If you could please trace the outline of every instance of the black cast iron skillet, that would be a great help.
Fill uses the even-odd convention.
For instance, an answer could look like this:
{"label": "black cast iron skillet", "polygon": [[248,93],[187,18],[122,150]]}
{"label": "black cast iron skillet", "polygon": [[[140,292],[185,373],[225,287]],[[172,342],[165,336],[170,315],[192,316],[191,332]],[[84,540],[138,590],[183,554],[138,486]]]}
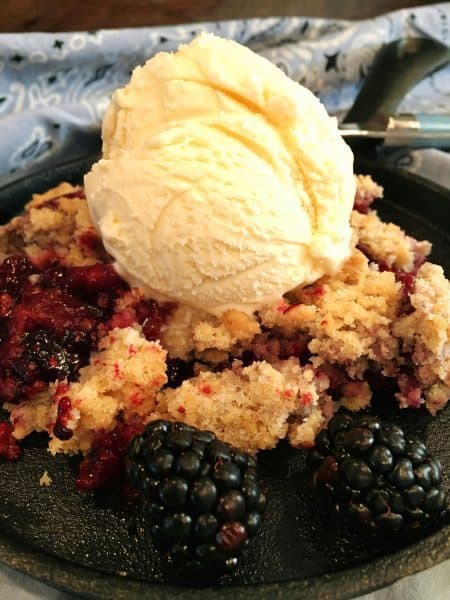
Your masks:
{"label": "black cast iron skillet", "polygon": [[[397,579],[434,565],[450,557],[450,525],[422,539],[396,544],[382,544],[371,538],[349,533],[327,516],[320,514],[309,487],[302,451],[295,451],[282,442],[277,449],[259,455],[260,473],[267,491],[269,506],[265,522],[240,569],[234,576],[204,585],[183,581],[165,572],[138,517],[109,494],[83,495],[76,492],[74,482],[77,459],[60,456],[52,457],[45,450],[46,438],[31,436],[25,443],[24,456],[19,462],[0,462],[0,561],[60,588],[93,597],[126,598],[143,595],[155,598],[246,598],[255,592],[262,599],[291,595],[310,599],[347,598],[390,584]],[[414,237],[431,240],[435,246],[431,258],[450,272],[450,235],[448,229],[450,214],[450,198],[447,191],[419,177],[366,160],[360,160],[355,167],[357,172],[371,173],[385,188],[385,198],[376,204],[381,216],[402,226]],[[450,456],[447,439],[450,431],[450,409],[443,410],[435,420],[423,410],[399,410],[389,397],[377,399],[376,407],[380,414],[425,437],[431,451],[442,461],[444,472],[444,486],[449,494]],[[88,157],[43,170],[0,188],[0,217],[3,221],[18,212],[33,192],[41,192],[63,180],[79,183],[95,157]],[[41,488],[37,482],[46,469],[55,482],[48,488]]]}

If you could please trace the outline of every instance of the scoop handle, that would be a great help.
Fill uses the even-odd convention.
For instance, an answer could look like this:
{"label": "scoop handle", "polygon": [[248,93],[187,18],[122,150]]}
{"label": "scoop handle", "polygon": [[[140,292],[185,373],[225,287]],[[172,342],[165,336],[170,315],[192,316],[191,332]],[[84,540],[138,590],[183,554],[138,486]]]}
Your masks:
{"label": "scoop handle", "polygon": [[358,95],[344,122],[364,124],[366,126],[376,127],[389,115],[396,114],[398,106],[407,93],[426,76],[435,70],[445,65],[450,59],[450,49],[445,45],[432,39],[414,38],[397,40],[386,45],[380,50]]}
{"label": "scoop handle", "polygon": [[450,148],[450,115],[442,115],[418,114],[412,115],[404,114],[392,117],[388,121],[388,125],[384,142],[385,146],[407,146],[419,148],[428,147],[441,148],[445,149]]}
{"label": "scoop handle", "polygon": [[416,114],[415,117],[419,124],[420,130],[432,132],[432,131],[439,132],[450,132],[450,114],[444,114],[443,115],[437,114]]}

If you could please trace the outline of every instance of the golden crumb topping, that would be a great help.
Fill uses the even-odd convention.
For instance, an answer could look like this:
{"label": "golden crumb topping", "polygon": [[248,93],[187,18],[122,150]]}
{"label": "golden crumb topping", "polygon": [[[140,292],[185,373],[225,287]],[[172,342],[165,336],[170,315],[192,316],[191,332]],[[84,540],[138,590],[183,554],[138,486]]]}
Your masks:
{"label": "golden crumb topping", "polygon": [[397,341],[392,336],[391,330],[400,300],[400,286],[391,272],[380,273],[361,252],[356,249],[335,278],[323,278],[313,285],[296,292],[296,302],[292,305],[278,307],[262,311],[261,316],[263,325],[278,328],[287,335],[291,335],[297,331],[308,333],[312,338],[308,347],[311,352],[332,363],[352,363],[360,359],[369,359],[381,361],[393,358],[397,351]]}
{"label": "golden crumb topping", "polygon": [[35,194],[30,202],[25,206],[24,213],[0,228],[0,261],[10,254],[25,253],[38,264],[44,264],[54,259],[71,266],[89,265],[109,260],[96,230],[92,222],[82,188],[64,182],[43,194]]}
{"label": "golden crumb topping", "polygon": [[370,258],[384,264],[389,268],[401,269],[408,272],[413,270],[417,260],[425,258],[431,252],[431,244],[426,241],[419,242],[406,234],[402,229],[393,223],[385,223],[381,221],[375,211],[369,211],[367,215],[353,210],[351,217],[351,222],[358,239],[358,247],[364,251]]}
{"label": "golden crumb topping", "polygon": [[420,382],[428,386],[438,384],[430,394],[430,405],[436,407],[439,403],[437,397],[441,397],[443,393],[442,384],[450,388],[450,282],[446,279],[442,267],[429,263],[424,263],[418,272],[414,291],[410,297],[411,304],[414,309],[411,313],[399,319],[394,327],[394,335],[401,339],[403,353],[411,353],[413,362],[416,366],[416,375]]}
{"label": "golden crumb topping", "polygon": [[[145,339],[138,327],[128,327],[120,329],[115,329],[100,341],[98,352],[92,354],[89,365],[80,369],[79,381],[72,383],[55,383],[50,386],[51,402],[48,393],[41,394],[34,399],[24,402],[19,405],[8,405],[12,420],[15,424],[14,436],[21,439],[34,429],[48,431],[50,437],[49,448],[52,453],[63,452],[71,453],[89,450],[95,430],[103,429],[107,431],[113,429],[116,424],[116,418],[120,413],[125,421],[130,421],[136,416],[144,420],[154,411],[157,393],[167,381],[166,370],[166,352],[158,342],[150,342]],[[68,408],[65,426],[74,433],[69,440],[63,441],[52,435],[61,400]]]}

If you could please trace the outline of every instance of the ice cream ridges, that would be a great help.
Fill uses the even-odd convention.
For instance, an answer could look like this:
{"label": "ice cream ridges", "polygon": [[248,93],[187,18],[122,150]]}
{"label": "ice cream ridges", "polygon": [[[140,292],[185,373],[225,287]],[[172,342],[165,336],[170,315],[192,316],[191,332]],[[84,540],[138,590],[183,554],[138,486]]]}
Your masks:
{"label": "ice cream ridges", "polygon": [[205,33],[172,54],[162,52],[134,71],[130,83],[115,93],[103,123],[103,157],[85,178],[86,192],[92,217],[121,275],[158,300],[172,299],[218,315],[229,307],[250,312],[297,286],[309,284],[325,274],[334,274],[348,256],[351,233],[349,221],[355,190],[352,153],[338,133],[337,124],[311,92],[296,83],[268,61],[236,43]]}

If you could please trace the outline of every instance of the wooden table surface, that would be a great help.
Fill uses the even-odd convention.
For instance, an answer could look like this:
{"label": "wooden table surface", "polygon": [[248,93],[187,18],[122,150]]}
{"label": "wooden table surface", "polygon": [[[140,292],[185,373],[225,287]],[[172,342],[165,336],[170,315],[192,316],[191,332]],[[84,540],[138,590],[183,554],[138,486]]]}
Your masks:
{"label": "wooden table surface", "polygon": [[131,27],[181,23],[200,21],[271,16],[297,15],[306,16],[323,16],[341,18],[367,18],[387,11],[401,8],[433,3],[434,0],[250,0],[88,0],[84,3],[80,0],[0,0],[0,32],[93,30],[100,28]]}

